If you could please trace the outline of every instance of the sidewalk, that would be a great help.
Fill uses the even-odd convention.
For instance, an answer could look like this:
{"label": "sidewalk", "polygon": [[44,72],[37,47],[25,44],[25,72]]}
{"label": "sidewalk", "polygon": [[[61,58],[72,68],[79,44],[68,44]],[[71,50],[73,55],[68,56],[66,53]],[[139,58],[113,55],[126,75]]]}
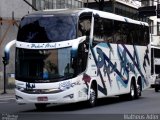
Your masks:
{"label": "sidewalk", "polygon": [[15,93],[14,89],[6,89],[6,93],[4,95],[3,92],[4,92],[1,88],[0,90],[0,99],[9,98],[15,98]]}

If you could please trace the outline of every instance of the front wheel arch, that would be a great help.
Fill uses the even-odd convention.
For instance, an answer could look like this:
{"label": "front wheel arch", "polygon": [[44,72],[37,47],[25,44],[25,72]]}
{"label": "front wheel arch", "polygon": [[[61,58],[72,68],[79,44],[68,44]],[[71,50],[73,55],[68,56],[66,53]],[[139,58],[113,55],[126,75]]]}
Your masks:
{"label": "front wheel arch", "polygon": [[98,90],[98,86],[96,80],[93,80],[91,83],[90,87],[89,88],[89,94],[87,95],[89,95],[88,99],[88,103],[89,107],[94,107],[97,103]]}
{"label": "front wheel arch", "polygon": [[129,100],[132,100],[136,98],[137,91],[135,90],[137,89],[136,85],[136,81],[134,77],[131,79],[130,87],[130,91],[128,95]]}

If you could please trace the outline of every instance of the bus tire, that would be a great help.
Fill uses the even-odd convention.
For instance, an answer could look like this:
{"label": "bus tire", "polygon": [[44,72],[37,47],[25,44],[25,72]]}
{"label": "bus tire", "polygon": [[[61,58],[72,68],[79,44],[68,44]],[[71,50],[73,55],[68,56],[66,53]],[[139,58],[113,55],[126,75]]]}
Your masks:
{"label": "bus tire", "polygon": [[156,86],[155,88],[155,92],[158,92],[159,90]]}
{"label": "bus tire", "polygon": [[136,92],[136,87],[134,83],[133,82],[132,80],[131,82],[130,89],[130,93],[128,95],[129,100],[131,100],[135,99],[135,98],[136,94],[135,96]]}
{"label": "bus tire", "polygon": [[45,109],[47,105],[48,104],[42,103],[35,103],[35,106],[37,110],[41,111],[45,110]]}
{"label": "bus tire", "polygon": [[142,81],[140,77],[139,78],[137,84],[138,90],[137,88],[139,97],[143,94],[141,94],[142,90]]}
{"label": "bus tire", "polygon": [[141,88],[139,84],[136,84],[138,85],[134,88],[136,88],[135,93],[135,98],[138,99],[141,95]]}
{"label": "bus tire", "polygon": [[90,93],[89,101],[88,99],[89,105],[89,107],[94,107],[96,105],[97,99],[97,90],[95,85],[93,84],[92,83],[90,90],[89,95]]}

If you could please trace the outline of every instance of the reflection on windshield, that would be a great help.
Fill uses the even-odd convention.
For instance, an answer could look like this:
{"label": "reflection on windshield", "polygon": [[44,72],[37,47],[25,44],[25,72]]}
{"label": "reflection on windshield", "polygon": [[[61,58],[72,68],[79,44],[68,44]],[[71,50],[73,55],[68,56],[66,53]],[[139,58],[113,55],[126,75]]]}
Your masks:
{"label": "reflection on windshield", "polygon": [[49,80],[54,81],[58,80],[63,80],[65,79],[74,77],[75,73],[74,67],[74,63],[72,62],[71,53],[71,47],[67,48],[58,49],[50,50],[33,50],[21,49],[17,48],[17,56],[16,65],[16,75],[17,79],[37,80]]}
{"label": "reflection on windshield", "polygon": [[18,41],[28,42],[35,43],[54,42],[67,40],[74,39],[76,38],[76,17],[74,16],[58,16],[40,17],[30,17],[23,18],[20,24],[20,26],[17,38]]}
{"label": "reflection on windshield", "polygon": [[16,55],[15,76],[17,80],[21,80],[25,82],[55,82],[70,79],[77,76],[78,75],[85,71],[87,65],[88,53],[89,43],[88,45],[85,41],[81,43],[80,43],[77,50],[73,52],[73,51],[72,47],[68,47],[55,49],[48,49],[50,50],[42,49],[38,49],[40,50],[34,49],[28,49],[16,48]]}
{"label": "reflection on windshield", "polygon": [[71,62],[71,48],[63,48],[65,49],[51,50],[50,50],[46,52],[46,50],[43,50],[43,54],[45,54],[46,58],[42,61],[44,62],[43,73],[43,77],[44,79],[57,78],[68,77],[68,74],[71,78],[73,76],[74,72],[73,68],[70,67],[72,66],[70,62]]}

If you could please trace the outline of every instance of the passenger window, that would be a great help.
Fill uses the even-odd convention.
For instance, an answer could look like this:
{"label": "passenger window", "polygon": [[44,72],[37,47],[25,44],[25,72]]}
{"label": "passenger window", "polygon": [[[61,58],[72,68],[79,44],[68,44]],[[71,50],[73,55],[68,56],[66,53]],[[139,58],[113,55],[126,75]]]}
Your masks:
{"label": "passenger window", "polygon": [[104,37],[103,38],[105,42],[113,43],[113,21],[111,20],[104,19],[103,21],[104,31],[103,29],[104,32],[104,36],[103,34]]}
{"label": "passenger window", "polygon": [[94,42],[100,42],[104,41],[103,38],[103,33],[104,35],[103,30],[104,30],[103,25],[103,20],[100,18],[96,18],[94,21],[94,34],[93,32],[94,38]]}
{"label": "passenger window", "polygon": [[114,29],[115,27],[113,35],[114,37],[114,43],[121,44],[126,44],[127,43],[127,39],[128,29],[127,31],[128,27],[127,29],[127,24],[123,22],[118,21],[114,21]]}
{"label": "passenger window", "polygon": [[94,42],[113,42],[113,35],[112,37],[113,33],[113,27],[112,20],[110,20],[102,18],[97,18],[99,19],[95,19],[94,26]]}
{"label": "passenger window", "polygon": [[120,44],[121,42],[121,38],[122,40],[121,35],[122,31],[121,30],[121,22],[117,21],[114,21],[114,34],[113,32],[114,39],[114,43]]}

